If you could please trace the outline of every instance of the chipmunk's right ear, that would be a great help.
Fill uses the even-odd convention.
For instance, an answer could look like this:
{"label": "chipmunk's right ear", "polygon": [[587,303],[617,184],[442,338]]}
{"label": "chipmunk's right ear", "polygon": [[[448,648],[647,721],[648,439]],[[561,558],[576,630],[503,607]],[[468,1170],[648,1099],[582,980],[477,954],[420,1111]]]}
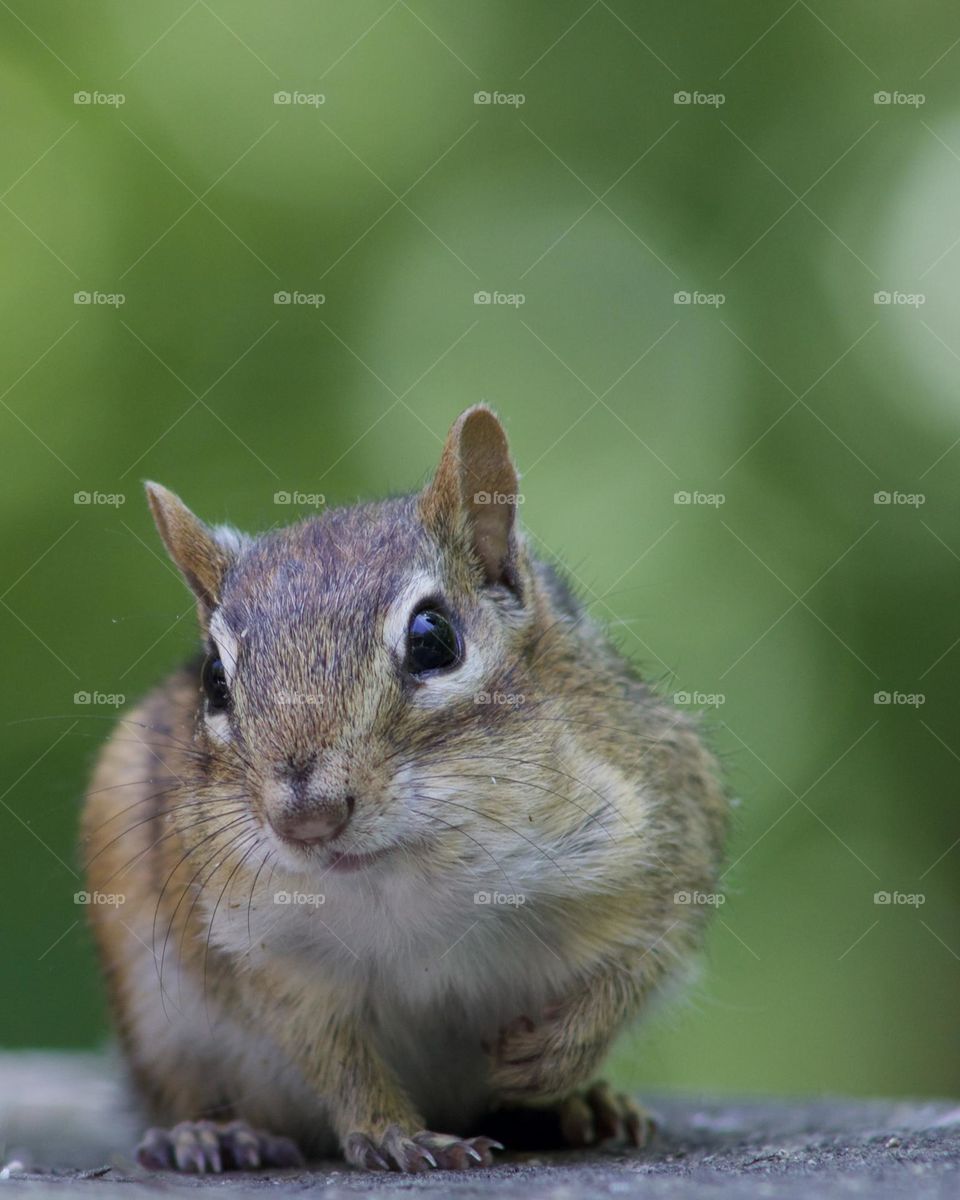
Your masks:
{"label": "chipmunk's right ear", "polygon": [[198,599],[202,611],[209,613],[220,603],[222,582],[233,557],[229,541],[200,521],[174,493],[161,485],[148,481],[145,485],[147,497],[157,528],[171,558]]}
{"label": "chipmunk's right ear", "polygon": [[481,571],[487,584],[503,585],[518,593],[515,517],[518,487],[517,474],[510,457],[505,431],[494,413],[486,405],[476,405],[461,414],[449,431],[434,478],[420,497],[420,511],[427,526],[441,537],[462,539],[470,555]]}

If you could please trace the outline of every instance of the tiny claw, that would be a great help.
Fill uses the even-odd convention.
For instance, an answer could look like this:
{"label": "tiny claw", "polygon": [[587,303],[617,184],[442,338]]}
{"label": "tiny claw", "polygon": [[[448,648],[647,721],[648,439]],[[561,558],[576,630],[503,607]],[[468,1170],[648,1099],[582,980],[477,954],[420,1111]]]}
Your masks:
{"label": "tiny claw", "polygon": [[189,1145],[176,1145],[174,1151],[175,1160],[179,1170],[188,1173],[205,1174],[205,1169],[204,1157],[198,1147]]}

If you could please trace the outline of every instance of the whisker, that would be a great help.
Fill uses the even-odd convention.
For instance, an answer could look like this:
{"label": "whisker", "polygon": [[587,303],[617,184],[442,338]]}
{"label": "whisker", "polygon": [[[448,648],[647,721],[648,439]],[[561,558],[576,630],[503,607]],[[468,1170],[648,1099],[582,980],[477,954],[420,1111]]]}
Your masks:
{"label": "whisker", "polygon": [[562,874],[569,879],[570,877],[567,872],[556,859],[531,839],[509,824],[490,814],[452,800],[445,796],[430,796],[423,792],[423,798],[437,802],[452,805],[506,828],[515,836],[526,842],[547,859]]}
{"label": "whisker", "polygon": [[[577,803],[571,798],[555,790],[531,781],[520,780],[505,776],[497,772],[496,781],[515,785],[529,787],[555,797],[573,806],[588,819],[587,824],[596,821],[600,824],[600,828],[613,840],[613,835],[600,821],[600,813],[590,813],[588,809]],[[427,776],[425,780],[429,783],[430,779],[445,781],[463,779],[492,780],[490,775],[472,775],[461,772],[456,774]],[[609,803],[601,797],[605,808],[609,807]]]}
{"label": "whisker", "polygon": [[[412,808],[411,811],[427,817],[430,821],[438,821],[447,828],[463,835],[476,845],[490,857],[510,888],[515,890],[515,885],[498,859],[479,839],[470,834],[461,826],[446,821],[435,814]],[[423,799],[429,801],[433,798],[424,795]]]}
{"label": "whisker", "polygon": [[[192,889],[197,878],[208,865],[220,856],[226,857],[241,838],[250,837],[243,830],[244,821],[241,819],[230,824],[234,826],[239,824],[241,828],[229,838],[225,844],[216,846],[213,854],[205,861],[195,874],[181,895],[181,903],[188,891]],[[221,864],[218,861],[197,890],[189,909],[183,921],[178,951],[178,962],[182,964],[185,939],[190,929],[190,921],[205,888]],[[179,995],[182,1003],[182,972],[178,975],[179,985]],[[176,909],[166,936],[169,937],[176,914]],[[166,948],[165,938],[164,951],[161,955],[161,974],[163,967],[163,958]],[[229,825],[224,829],[230,829]]]}
{"label": "whisker", "polygon": [[268,848],[267,852],[257,870],[252,882],[247,907],[247,918],[248,940],[252,947],[251,908],[257,885],[260,875],[270,857],[275,852]]}
{"label": "whisker", "polygon": [[[191,829],[224,816],[228,816],[247,811],[245,804],[234,808],[215,812],[184,825],[180,825],[166,832],[149,845],[135,854],[122,866],[118,868],[103,882],[108,883],[118,876],[126,873],[140,860],[162,843]],[[144,821],[137,823],[141,825],[147,823]]]}
{"label": "whisker", "polygon": [[227,878],[214,906],[208,925],[203,958],[203,984],[204,1006],[208,1024],[210,1026],[209,1013],[207,1005],[207,986],[210,945],[216,916],[224,896],[231,883],[246,860],[262,843],[259,829],[254,829],[252,843],[239,859]]}
{"label": "whisker", "polygon": [[[621,817],[634,833],[638,832],[633,826],[629,818],[613,800],[605,796],[590,784],[571,773],[535,760],[527,760],[509,757],[496,753],[491,753],[487,755],[457,755],[457,761],[490,759],[495,762],[509,762],[524,766],[531,767],[536,770],[546,770],[560,775],[591,792],[602,802],[602,811],[611,809]],[[600,819],[599,811],[592,819]],[[603,826],[605,832],[610,832]]]}
{"label": "whisker", "polygon": [[[213,806],[219,803],[231,803],[245,798],[241,793],[230,796],[220,796],[180,802],[168,808],[162,808],[146,817],[130,825],[98,849],[83,865],[83,869],[87,870],[97,858],[117,842],[135,829],[174,812],[197,807]],[[177,788],[171,788],[155,794],[127,807],[124,812],[147,800],[153,800],[177,790]]]}
{"label": "whisker", "polygon": [[[173,867],[158,896],[155,910],[152,935],[152,944],[154,956],[156,961],[156,947],[157,921],[166,891],[170,882],[185,861],[197,850],[212,838],[243,819],[242,817],[224,827],[218,829],[207,835],[199,842],[189,848]],[[172,924],[186,891],[185,889],[171,919]],[[161,958],[160,981],[162,994],[162,960]],[[164,951],[166,946],[166,941],[169,936],[169,926],[164,941]]]}

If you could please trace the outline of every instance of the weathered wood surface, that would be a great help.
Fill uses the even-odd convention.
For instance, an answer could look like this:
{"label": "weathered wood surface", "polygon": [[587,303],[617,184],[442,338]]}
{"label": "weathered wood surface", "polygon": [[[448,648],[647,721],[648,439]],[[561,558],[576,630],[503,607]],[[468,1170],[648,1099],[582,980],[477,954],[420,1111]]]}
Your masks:
{"label": "weathered wood surface", "polygon": [[328,1200],[354,1200],[421,1191],[458,1200],[576,1200],[580,1197],[643,1198],[650,1200],[752,1200],[764,1197],[960,1197],[960,1101],[741,1101],[660,1098],[651,1106],[662,1116],[663,1130],[654,1148],[642,1154],[607,1152],[505,1157],[497,1167],[485,1172],[407,1177],[350,1172],[340,1163],[321,1163],[308,1172],[237,1175],[208,1178],[151,1175],[136,1168],[129,1153],[140,1128],[107,1061],[95,1055],[0,1054],[0,1151],[3,1155],[0,1194],[60,1198],[138,1200],[214,1187],[231,1195],[321,1193]]}

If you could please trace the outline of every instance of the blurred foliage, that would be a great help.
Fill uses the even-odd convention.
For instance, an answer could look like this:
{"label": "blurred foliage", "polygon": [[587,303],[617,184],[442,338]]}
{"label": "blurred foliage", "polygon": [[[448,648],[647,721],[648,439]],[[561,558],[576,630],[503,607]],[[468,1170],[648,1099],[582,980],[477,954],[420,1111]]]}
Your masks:
{"label": "blurred foliage", "polygon": [[[4,1044],[89,1045],[106,1029],[102,999],[76,890],[75,826],[84,781],[113,710],[73,703],[78,690],[138,696],[193,647],[190,600],[164,561],[139,492],[144,476],[175,487],[201,515],[257,529],[294,517],[275,491],[323,492],[332,504],[413,488],[427,475],[451,418],[482,398],[503,413],[524,478],[524,519],[533,541],[558,555],[624,649],[668,690],[723,696],[706,718],[741,803],[723,904],[699,987],[624,1044],[614,1073],[629,1084],[707,1089],[927,1093],[957,1091],[956,993],[960,970],[958,638],[960,371],[960,12],[950,3],[734,4],[561,0],[329,0],[160,0],[147,4],[11,0],[0,9],[4,126],[0,248],[2,253],[3,623],[8,664],[2,698],[2,943],[8,978],[0,1003]],[[924,906],[874,904],[875,891],[924,894]],[[474,304],[476,291],[523,294],[524,304]],[[73,503],[82,491],[125,495],[123,506]],[[874,703],[880,691],[923,695],[923,705]],[[923,495],[924,504],[875,504],[875,492]],[[279,291],[324,296],[324,304],[274,304]],[[124,304],[75,303],[75,293],[123,294]],[[674,102],[679,91],[724,95],[723,104]],[[523,96],[523,103],[474,103],[478,90]],[[921,103],[874,103],[881,90],[924,96]],[[675,503],[682,491],[724,496],[723,504]],[[722,304],[674,302],[679,291],[724,297]],[[874,303],[880,291],[924,297],[924,303]],[[277,105],[281,91],[324,99]]]}

